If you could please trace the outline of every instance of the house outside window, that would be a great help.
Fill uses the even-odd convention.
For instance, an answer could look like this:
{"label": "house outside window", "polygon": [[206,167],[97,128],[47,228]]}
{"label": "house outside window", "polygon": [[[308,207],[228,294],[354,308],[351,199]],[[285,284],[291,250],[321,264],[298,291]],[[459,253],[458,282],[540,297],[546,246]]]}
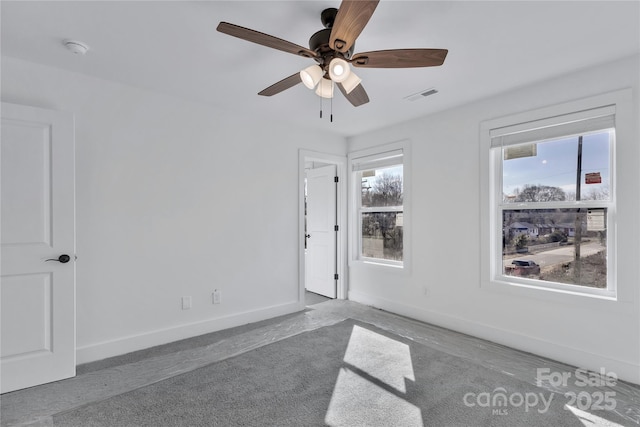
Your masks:
{"label": "house outside window", "polygon": [[599,295],[613,295],[615,291],[613,250],[615,233],[608,233],[615,223],[614,159],[615,141],[615,104],[502,127],[490,129],[490,171],[493,224],[490,238],[493,242],[491,257],[493,279],[513,284]]}

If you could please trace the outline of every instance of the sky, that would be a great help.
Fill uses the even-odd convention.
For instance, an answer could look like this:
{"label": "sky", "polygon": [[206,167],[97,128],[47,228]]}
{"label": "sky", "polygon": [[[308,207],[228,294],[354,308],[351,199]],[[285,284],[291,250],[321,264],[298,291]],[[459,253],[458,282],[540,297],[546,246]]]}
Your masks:
{"label": "sky", "polygon": [[[578,136],[537,143],[537,156],[516,158],[503,161],[503,191],[505,195],[512,195],[517,188],[522,189],[526,184],[533,185],[544,185],[562,188],[566,192],[575,194],[576,186],[578,143]],[[609,176],[610,166],[609,131],[583,135],[581,187],[581,193],[583,197],[592,190],[608,189],[610,182]],[[599,172],[602,179],[602,184],[585,184],[585,173],[592,173]]]}

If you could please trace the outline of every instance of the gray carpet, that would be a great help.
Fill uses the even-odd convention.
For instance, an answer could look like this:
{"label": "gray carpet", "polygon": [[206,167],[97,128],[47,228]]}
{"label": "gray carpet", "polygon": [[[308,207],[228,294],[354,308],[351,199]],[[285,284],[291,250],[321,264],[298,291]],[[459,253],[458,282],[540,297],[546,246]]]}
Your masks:
{"label": "gray carpet", "polygon": [[271,325],[277,324],[284,321],[289,318],[297,317],[297,313],[294,313],[236,327],[222,330],[161,345],[155,346],[145,349],[80,365],[76,369],[76,374],[81,375],[127,364],[138,362],[147,358],[156,357],[205,346],[227,339],[234,336]]}
{"label": "gray carpet", "polygon": [[[113,427],[136,426],[386,426],[574,426],[595,425],[586,413],[575,413],[563,408],[567,398],[465,360],[383,331],[369,324],[348,320],[338,324],[295,336],[161,382],[54,416],[54,426],[104,426]],[[484,405],[481,396],[493,396],[501,390],[514,402],[505,406]],[[602,425],[626,425],[623,419],[611,411],[596,411]],[[541,400],[536,406],[521,405],[517,394],[532,397],[534,393],[550,402],[547,412]],[[607,424],[607,419],[619,424]]]}
{"label": "gray carpet", "polygon": [[305,291],[305,305],[308,306],[317,304],[331,300],[332,299],[309,291]]}

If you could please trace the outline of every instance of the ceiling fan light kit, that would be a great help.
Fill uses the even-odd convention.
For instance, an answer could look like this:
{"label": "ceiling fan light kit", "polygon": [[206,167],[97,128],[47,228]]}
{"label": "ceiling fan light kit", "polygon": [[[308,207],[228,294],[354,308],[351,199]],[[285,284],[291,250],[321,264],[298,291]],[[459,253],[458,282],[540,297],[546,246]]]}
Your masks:
{"label": "ceiling fan light kit", "polygon": [[319,65],[312,65],[299,72],[300,76],[303,83],[308,89],[314,89],[318,83],[322,78],[324,73],[322,69]]}
{"label": "ceiling fan light kit", "polygon": [[349,75],[341,84],[346,93],[349,94],[357,87],[359,86],[362,80],[361,78],[357,76],[353,71]]}
{"label": "ceiling fan light kit", "polygon": [[322,78],[317,88],[315,93],[319,96],[323,98],[327,98],[328,99],[333,98],[334,86],[334,82],[326,78]]}
{"label": "ceiling fan light kit", "polygon": [[314,60],[317,63],[274,84],[258,93],[263,96],[272,96],[296,85],[301,82],[312,91],[316,87],[316,94],[323,98],[332,98],[335,84],[351,104],[356,107],[369,102],[368,96],[361,83],[361,79],[352,71],[351,66],[366,68],[406,68],[439,66],[443,64],[448,52],[446,49],[397,49],[362,52],[354,55],[355,41],[369,21],[380,0],[343,0],[339,9],[333,8],[324,9],[321,14],[321,22],[325,28],[313,34],[309,40],[309,49],[273,36],[225,22],[220,22],[217,28],[219,32],[261,45]]}
{"label": "ceiling fan light kit", "polygon": [[349,65],[346,60],[336,57],[330,61],[329,66],[329,76],[333,82],[340,83],[346,80],[349,76],[351,70]]}

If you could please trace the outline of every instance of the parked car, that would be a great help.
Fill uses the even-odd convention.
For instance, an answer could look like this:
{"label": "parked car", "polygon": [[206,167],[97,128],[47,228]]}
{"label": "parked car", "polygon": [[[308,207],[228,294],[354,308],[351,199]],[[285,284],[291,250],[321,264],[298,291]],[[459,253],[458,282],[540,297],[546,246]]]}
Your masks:
{"label": "parked car", "polygon": [[505,274],[516,276],[521,276],[540,275],[540,266],[532,260],[513,260],[511,265],[505,266]]}

